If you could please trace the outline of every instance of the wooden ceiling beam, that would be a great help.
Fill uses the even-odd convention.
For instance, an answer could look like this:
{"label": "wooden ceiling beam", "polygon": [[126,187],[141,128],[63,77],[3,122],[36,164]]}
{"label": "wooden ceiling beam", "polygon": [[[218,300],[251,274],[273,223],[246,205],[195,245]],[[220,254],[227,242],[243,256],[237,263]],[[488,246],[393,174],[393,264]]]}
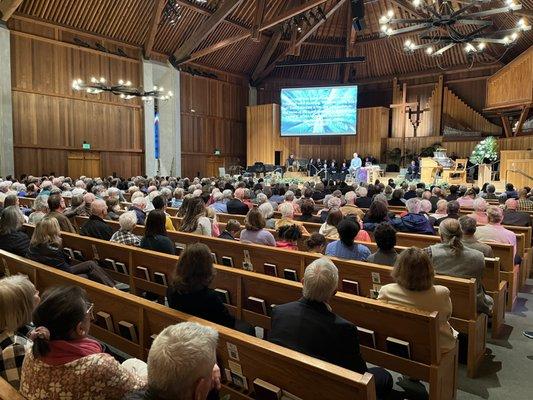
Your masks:
{"label": "wooden ceiling beam", "polygon": [[[201,6],[197,3],[192,3],[186,0],[175,0],[177,4],[192,10],[196,12],[207,16],[211,16],[214,12]],[[225,22],[233,26],[247,31],[250,27],[238,21],[230,18],[226,18]]]}
{"label": "wooden ceiling beam", "polygon": [[269,61],[281,40],[282,34],[281,30],[277,30],[274,34],[270,39],[253,73],[252,74],[252,82],[256,81],[257,79],[262,73],[268,64]]}
{"label": "wooden ceiling beam", "polygon": [[144,55],[146,59],[150,58],[158,27],[160,22],[161,16],[167,0],[159,0],[155,8],[154,13],[152,17],[150,25],[150,29],[148,33],[147,39],[144,45]]}
{"label": "wooden ceiling beam", "polygon": [[252,40],[256,43],[260,41],[260,33],[259,28],[263,22],[266,0],[256,0],[255,17],[254,24],[251,31],[251,36]]}
{"label": "wooden ceiling beam", "polygon": [[268,21],[261,25],[260,31],[263,31],[273,27],[300,14],[304,12],[312,9],[322,4],[327,2],[329,0],[312,0],[306,2],[303,4],[294,7],[280,14]]}
{"label": "wooden ceiling beam", "polygon": [[390,2],[394,4],[398,7],[418,18],[425,19],[426,17],[423,13],[419,12],[415,7],[403,0],[390,0]]}
{"label": "wooden ceiling beam", "polygon": [[216,43],[211,46],[205,48],[192,53],[187,60],[187,62],[193,61],[197,59],[201,58],[211,53],[222,49],[223,48],[240,41],[246,39],[250,36],[248,33],[243,33],[228,38]]}
{"label": "wooden ceiling beam", "polygon": [[3,21],[7,21],[20,5],[21,4],[23,0],[0,0],[0,19]]}
{"label": "wooden ceiling beam", "polygon": [[[352,49],[355,43],[356,38],[356,34],[355,29],[353,26],[353,21],[351,5],[348,1],[347,3],[346,24],[345,50],[345,56],[348,57],[351,55]],[[344,64],[342,67],[342,75],[341,82],[344,83],[348,82],[351,72],[352,64]]]}
{"label": "wooden ceiling beam", "polygon": [[241,4],[243,0],[227,0],[212,14],[211,14],[207,21],[200,26],[179,48],[174,51],[173,58],[178,64],[188,60],[192,52],[218,25],[223,22],[228,15],[232,12]]}
{"label": "wooden ceiling beam", "polygon": [[277,62],[283,60],[286,56],[290,54],[294,51],[294,47],[299,46],[312,35],[316,32],[317,29],[321,26],[345,4],[346,0],[340,0],[332,6],[325,14],[326,18],[318,21],[311,27],[291,46],[290,46],[273,60],[262,72],[258,77],[258,81],[263,79],[270,74],[275,67]]}

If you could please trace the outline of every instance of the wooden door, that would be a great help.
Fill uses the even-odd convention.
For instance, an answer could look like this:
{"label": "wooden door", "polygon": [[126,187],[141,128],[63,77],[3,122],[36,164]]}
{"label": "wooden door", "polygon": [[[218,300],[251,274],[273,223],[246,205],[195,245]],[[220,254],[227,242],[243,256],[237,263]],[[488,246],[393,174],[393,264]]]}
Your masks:
{"label": "wooden door", "polygon": [[212,156],[208,158],[207,167],[207,176],[212,177],[218,177],[219,175],[219,167],[223,167],[224,165],[224,160],[222,157],[218,156]]}
{"label": "wooden door", "polygon": [[68,154],[68,175],[74,179],[80,176],[84,175],[90,177],[100,177],[100,153],[98,152],[70,151]]}

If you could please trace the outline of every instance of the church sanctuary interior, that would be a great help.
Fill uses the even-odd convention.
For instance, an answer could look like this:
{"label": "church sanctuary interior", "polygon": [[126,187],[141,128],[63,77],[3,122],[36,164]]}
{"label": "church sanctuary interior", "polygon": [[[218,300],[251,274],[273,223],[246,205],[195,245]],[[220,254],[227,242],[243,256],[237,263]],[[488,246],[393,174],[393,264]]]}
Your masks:
{"label": "church sanctuary interior", "polygon": [[0,0],[0,400],[533,400],[533,0]]}

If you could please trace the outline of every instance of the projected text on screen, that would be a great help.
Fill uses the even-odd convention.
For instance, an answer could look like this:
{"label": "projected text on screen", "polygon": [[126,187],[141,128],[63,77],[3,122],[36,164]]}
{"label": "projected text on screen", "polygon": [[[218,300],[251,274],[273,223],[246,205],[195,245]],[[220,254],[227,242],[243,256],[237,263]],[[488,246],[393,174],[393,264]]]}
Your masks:
{"label": "projected text on screen", "polygon": [[329,87],[286,89],[281,89],[281,136],[355,135],[357,123],[357,86]]}

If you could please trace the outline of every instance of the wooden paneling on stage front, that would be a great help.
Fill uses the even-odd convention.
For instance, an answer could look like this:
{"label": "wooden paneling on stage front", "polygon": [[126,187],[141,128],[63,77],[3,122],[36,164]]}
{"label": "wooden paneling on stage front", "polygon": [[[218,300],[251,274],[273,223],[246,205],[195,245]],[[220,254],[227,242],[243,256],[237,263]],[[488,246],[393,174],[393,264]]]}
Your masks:
{"label": "wooden paneling on stage front", "polygon": [[[100,158],[100,170],[102,175],[109,175],[114,172],[123,176],[142,174],[143,154],[143,116],[140,100],[126,101],[110,94],[91,95],[74,91],[71,87],[73,79],[81,78],[86,81],[92,76],[105,78],[112,83],[122,79],[131,81],[134,87],[140,84],[141,67],[139,59],[134,57],[131,46],[120,46],[131,57],[123,57],[85,48],[72,43],[73,37],[72,33],[60,27],[16,17],[10,22],[11,40],[13,121],[15,172],[37,175],[47,173],[68,174],[68,155],[70,151],[81,151],[83,140],[91,144],[91,151]],[[75,36],[94,43],[94,37],[88,38],[80,34]],[[106,47],[113,49],[112,45],[106,43]]]}
{"label": "wooden paneling on stage front", "polygon": [[[443,137],[439,136],[431,136],[429,137],[425,137],[409,138],[406,143],[406,150],[409,152],[419,153],[421,149],[428,147],[436,143],[440,143],[447,150],[447,154],[450,155],[454,153],[460,158],[468,158],[471,154],[474,148],[480,141],[443,141]],[[514,138],[498,138],[499,150],[524,150],[533,148],[533,136],[521,136]],[[386,148],[390,150],[397,148],[401,148],[401,138],[388,138],[386,141]]]}
{"label": "wooden paneling on stage front", "polygon": [[361,156],[372,155],[378,157],[381,153],[383,140],[387,138],[389,119],[389,109],[382,107],[357,109],[357,134],[353,136],[292,137],[280,137],[280,106],[275,104],[264,105],[247,107],[247,164],[251,165],[258,161],[268,164],[274,164],[274,151],[282,151],[281,160],[283,164],[291,152],[298,157],[304,158],[317,157],[330,159],[334,158],[338,161],[351,158],[354,151],[358,152]]}

